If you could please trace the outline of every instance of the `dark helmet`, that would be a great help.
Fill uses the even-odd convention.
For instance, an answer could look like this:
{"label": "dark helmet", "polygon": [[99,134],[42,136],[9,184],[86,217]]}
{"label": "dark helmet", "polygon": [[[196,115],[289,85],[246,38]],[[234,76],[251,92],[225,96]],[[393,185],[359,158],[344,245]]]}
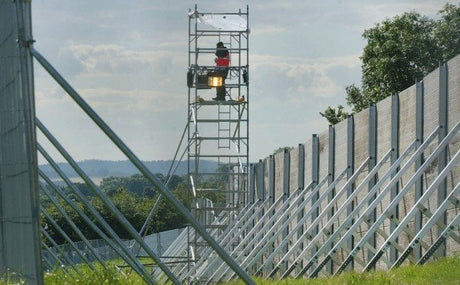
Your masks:
{"label": "dark helmet", "polygon": [[224,47],[224,46],[223,42],[219,42],[215,45],[218,47]]}

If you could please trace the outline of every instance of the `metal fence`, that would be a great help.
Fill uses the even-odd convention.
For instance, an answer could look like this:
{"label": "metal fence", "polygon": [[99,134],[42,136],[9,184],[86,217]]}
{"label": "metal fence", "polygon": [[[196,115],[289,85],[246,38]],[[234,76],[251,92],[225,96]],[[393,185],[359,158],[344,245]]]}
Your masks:
{"label": "metal fence", "polygon": [[[80,241],[74,243],[79,252],[77,252],[73,246],[67,243],[51,248],[43,253],[43,258],[50,261],[45,268],[47,270],[51,270],[58,266],[62,266],[53,257],[53,255],[59,257],[59,260],[64,260],[70,262],[65,265],[87,263],[87,261],[92,262],[97,262],[96,255],[99,256],[102,261],[106,261],[119,259],[119,255],[117,251],[112,248],[105,240],[101,239],[98,240],[89,240],[89,246],[86,242]],[[181,228],[148,235],[144,237],[145,243],[160,257],[166,250],[185,229]],[[130,251],[133,255],[138,257],[147,256],[147,253],[140,247],[139,243],[134,240],[124,240],[124,244]],[[80,255],[81,252],[86,258],[84,260]]]}
{"label": "metal fence", "polygon": [[[215,238],[246,271],[253,275],[274,278],[331,276],[346,270],[366,271],[377,268],[386,270],[408,263],[422,264],[430,260],[460,252],[460,194],[459,190],[460,166],[459,101],[460,57],[459,55],[405,91],[386,99],[322,133],[296,148],[269,157],[250,166],[249,202],[225,231],[216,231],[212,233]],[[212,251],[202,251],[193,255],[200,257],[191,264],[174,265],[172,272],[182,280],[210,283],[227,281],[236,277]],[[174,247],[167,250],[174,254],[187,253],[186,244],[177,241]]]}

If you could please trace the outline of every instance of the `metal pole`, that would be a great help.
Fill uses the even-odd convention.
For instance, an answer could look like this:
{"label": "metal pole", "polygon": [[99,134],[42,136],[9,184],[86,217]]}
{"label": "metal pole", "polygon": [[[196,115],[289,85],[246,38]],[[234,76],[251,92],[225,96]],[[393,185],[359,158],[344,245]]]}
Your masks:
{"label": "metal pole", "polygon": [[[369,131],[368,152],[369,158],[368,167],[369,171],[376,166],[377,162],[377,128],[378,130],[377,121],[377,109],[375,104],[371,104],[369,108]],[[368,191],[370,192],[371,190],[377,182],[377,174],[368,182]],[[374,209],[368,218],[368,225],[372,224],[376,219],[376,209]],[[376,234],[374,233],[370,239],[369,243],[371,247],[376,248]],[[368,249],[368,261],[373,257],[373,252]],[[375,193],[369,201],[369,206],[377,196]]]}
{"label": "metal pole", "polygon": [[[283,162],[283,201],[286,201],[290,196],[290,174],[291,170],[290,166],[291,162],[289,149],[285,147],[284,151]],[[283,241],[289,234],[290,230],[290,226],[288,224],[284,229],[281,238]],[[289,247],[287,243],[282,249],[283,255],[287,253],[289,251]],[[290,215],[289,214],[285,216],[285,221],[289,220]],[[287,270],[288,266],[288,262],[287,262],[283,265]]]}
{"label": "metal pole", "polygon": [[[56,263],[63,265],[64,263],[49,247],[46,243],[42,242],[42,246],[46,251],[50,253],[50,254],[54,259]],[[76,276],[73,276],[65,266],[56,267],[56,266],[54,267],[61,269],[67,273],[67,274],[73,278]]]}
{"label": "metal pole", "polygon": [[275,160],[273,155],[270,155],[269,158],[269,164],[268,183],[268,189],[270,201],[270,206],[274,203],[276,199],[275,184]]}
{"label": "metal pole", "polygon": [[[399,156],[399,141],[400,119],[399,94],[392,94],[392,101],[391,109],[392,107],[391,116],[391,145],[392,151],[391,160],[391,164],[395,163]],[[390,262],[396,261],[398,252],[395,247],[391,247],[390,252]],[[391,201],[395,198],[399,192],[399,182],[395,184],[395,185],[391,191]],[[391,214],[393,219],[399,220],[399,204],[394,209]],[[390,218],[390,234],[398,225]],[[397,238],[394,242],[398,242]],[[396,172],[400,170],[397,168]]]}
{"label": "metal pole", "polygon": [[[106,197],[105,195],[93,182],[84,172],[67,152],[38,119],[37,120],[37,126],[47,138],[72,167],[80,176],[90,188],[101,200],[108,209],[113,213],[115,217],[120,223],[140,245],[152,259],[154,259],[157,264],[174,283],[179,284],[180,282],[169,270],[169,269],[144,241],[139,234],[124,216],[116,207],[111,200]],[[44,150],[39,145],[39,148],[43,155]]]}
{"label": "metal pole", "polygon": [[[319,137],[317,134],[313,134],[312,137],[312,189],[315,189],[319,182],[320,156],[320,146]],[[319,215],[319,206],[313,213],[311,219],[312,224]],[[313,206],[319,199],[320,195],[318,191],[312,198],[311,205]],[[312,231],[311,236],[316,236],[318,233],[319,227],[316,225]],[[311,255],[314,255],[318,249],[318,247],[314,246],[311,251]]]}
{"label": "metal pole", "polygon": [[[103,266],[105,270],[109,271],[109,269],[102,260],[100,256],[95,252],[92,246],[88,240],[81,231],[76,225],[67,213],[58,202],[49,192],[46,188],[47,187],[41,187],[42,192],[48,197],[53,204],[58,210],[79,237],[85,244],[88,248],[88,249],[98,262]],[[93,264],[87,260],[86,261],[91,268],[96,272],[97,270]]]}
{"label": "metal pole", "polygon": [[[448,130],[448,67],[446,62],[441,64],[440,69],[439,80],[439,125],[440,129],[439,134],[439,143],[447,136]],[[443,202],[447,195],[447,179],[444,179],[441,183],[438,189],[438,195],[437,200],[438,206]],[[444,168],[446,167],[448,159],[447,156],[448,152],[447,151],[448,146],[447,145],[441,153],[438,159],[438,173],[441,173]],[[446,248],[445,243],[438,248],[438,252],[443,256],[447,255],[446,254]],[[447,224],[447,216],[445,213],[440,219],[443,224]],[[438,228],[437,237],[439,237],[442,232],[442,229]]]}
{"label": "metal pole", "polygon": [[[298,147],[299,150],[298,155],[298,190],[296,191],[300,191],[305,188],[304,187],[305,183],[305,148],[304,144],[299,144]],[[305,211],[303,208],[298,210],[297,224],[302,219],[305,213]],[[297,240],[301,238],[303,234],[304,230],[304,225],[302,224],[299,229],[297,233]],[[304,201],[302,197],[299,202],[299,205]],[[303,245],[303,243],[300,247],[301,247],[302,250]]]}
{"label": "metal pole", "polygon": [[[328,139],[329,143],[328,148],[328,185],[331,185],[335,179],[335,128],[333,125],[329,125],[329,133]],[[335,196],[335,188],[333,188],[329,194],[328,203],[332,201]],[[327,272],[333,274],[333,263],[331,260],[327,265]],[[335,209],[332,205],[331,210],[328,214],[327,218],[329,220],[333,217]],[[334,225],[331,226],[330,233],[334,232]],[[330,245],[333,246],[333,243]]]}
{"label": "metal pole", "polygon": [[[347,179],[349,179],[353,176],[355,165],[355,158],[354,160],[355,152],[355,143],[354,119],[353,114],[347,118]],[[355,185],[353,182],[349,187],[347,191],[347,198],[351,196],[355,189]],[[347,207],[347,217],[353,212],[354,208],[354,201],[350,201],[352,202]],[[347,248],[352,249],[354,246],[354,236],[351,236],[347,243]],[[354,260],[352,259],[349,264],[347,268],[349,270],[354,270]]]}
{"label": "metal pole", "polygon": [[[40,206],[41,210],[44,215],[57,231],[64,239],[64,240],[68,242],[81,258],[83,258],[83,256],[76,246],[70,238],[61,227],[47,211],[43,206]],[[68,264],[68,265],[72,267],[72,269],[80,275],[82,275],[82,272],[76,267],[75,266],[74,262],[68,257],[66,253],[61,253],[61,255]],[[56,249],[59,247],[55,240],[42,228],[41,227],[41,231],[53,245]]]}
{"label": "metal pole", "polygon": [[[143,267],[136,258],[132,256],[121,240],[102,217],[79,191],[70,180],[66,177],[62,171],[46,152],[38,144],[38,149],[48,162],[80,200],[91,212],[98,222],[107,232],[113,239],[108,238],[106,234],[100,230],[88,216],[71,200],[45,175],[39,170],[40,175],[50,187],[73,208],[93,230],[111,246],[120,256],[124,260],[131,265],[131,266],[139,275],[143,276],[149,284],[156,284],[155,280],[149,280],[148,272]],[[118,246],[114,245],[115,242]]]}
{"label": "metal pole", "polygon": [[255,203],[255,165],[251,163],[250,165],[249,178],[249,201],[251,204]]}
{"label": "metal pole", "polygon": [[257,193],[258,199],[262,201],[265,200],[265,181],[264,177],[265,169],[263,160],[259,160],[259,162],[257,166]]}
{"label": "metal pole", "polygon": [[[170,190],[166,188],[160,180],[153,174],[148,169],[141,161],[110,128],[100,117],[83,99],[40,53],[37,52],[34,48],[30,48],[31,52],[38,61],[83,110],[101,129],[112,141],[130,160],[143,175],[160,190],[163,195],[185,218],[194,228],[209,244],[216,252],[237,274],[241,278],[248,284],[255,284],[254,280],[234,261],[206,231],[204,227],[198,222],[181,202],[174,195]],[[176,278],[170,273],[169,277],[173,280]],[[166,268],[162,268],[165,272],[170,271]]]}
{"label": "metal pole", "polygon": [[[416,82],[416,134],[417,148],[421,146],[424,140],[424,85],[423,81]],[[415,182],[415,200],[418,201],[420,197],[422,197],[424,191],[423,176],[422,176]],[[419,210],[415,217],[414,226],[414,230],[416,233],[420,231],[423,226],[422,214]],[[416,259],[420,259],[422,256],[422,249],[421,245],[415,245],[414,254]],[[423,152],[415,163],[415,169],[420,168],[424,161],[424,157]]]}

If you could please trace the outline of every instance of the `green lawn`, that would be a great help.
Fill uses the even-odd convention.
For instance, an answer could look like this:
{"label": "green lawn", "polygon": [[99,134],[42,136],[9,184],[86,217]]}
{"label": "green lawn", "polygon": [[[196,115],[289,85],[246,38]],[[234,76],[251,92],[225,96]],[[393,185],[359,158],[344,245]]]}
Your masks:
{"label": "green lawn", "polygon": [[[373,271],[364,273],[348,272],[342,274],[336,277],[327,278],[307,279],[306,278],[300,279],[270,280],[256,279],[257,284],[262,284],[279,285],[283,284],[296,285],[304,284],[309,285],[334,285],[338,284],[361,285],[387,285],[391,284],[400,285],[404,284],[417,285],[460,284],[460,256],[455,256],[443,259],[423,265],[415,265],[403,266],[390,271]],[[236,281],[231,283],[232,285],[245,284],[242,282]]]}
{"label": "green lawn", "polygon": [[[394,284],[398,285],[407,284],[416,285],[449,284],[460,284],[460,255],[438,260],[421,266],[417,265],[404,266],[391,271],[377,271],[362,273],[349,272],[333,278],[301,279],[267,280],[256,278],[257,284],[290,284],[324,285],[347,284],[353,285],[370,284]],[[110,266],[112,272],[107,272],[101,268],[96,272],[92,271],[87,265],[78,266],[81,274],[75,272],[67,273],[61,269],[57,269],[50,273],[45,273],[45,284],[74,285],[72,284],[91,285],[111,284],[124,285],[130,285],[145,284],[143,280],[135,273],[128,270],[117,271],[116,267],[112,263]],[[235,280],[229,284],[235,285],[244,284],[242,281]],[[24,284],[26,283],[8,282],[6,284]],[[5,285],[4,281],[0,281],[0,285]]]}

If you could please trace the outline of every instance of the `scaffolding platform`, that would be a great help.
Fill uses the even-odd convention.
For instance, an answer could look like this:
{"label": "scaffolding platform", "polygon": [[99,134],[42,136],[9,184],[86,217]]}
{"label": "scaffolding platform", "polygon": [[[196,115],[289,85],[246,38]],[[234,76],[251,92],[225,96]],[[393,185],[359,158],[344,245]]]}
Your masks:
{"label": "scaffolding platform", "polygon": [[245,105],[248,103],[245,101],[230,100],[222,101],[208,100],[205,100],[201,101],[193,102],[192,104],[207,106],[224,105]]}

